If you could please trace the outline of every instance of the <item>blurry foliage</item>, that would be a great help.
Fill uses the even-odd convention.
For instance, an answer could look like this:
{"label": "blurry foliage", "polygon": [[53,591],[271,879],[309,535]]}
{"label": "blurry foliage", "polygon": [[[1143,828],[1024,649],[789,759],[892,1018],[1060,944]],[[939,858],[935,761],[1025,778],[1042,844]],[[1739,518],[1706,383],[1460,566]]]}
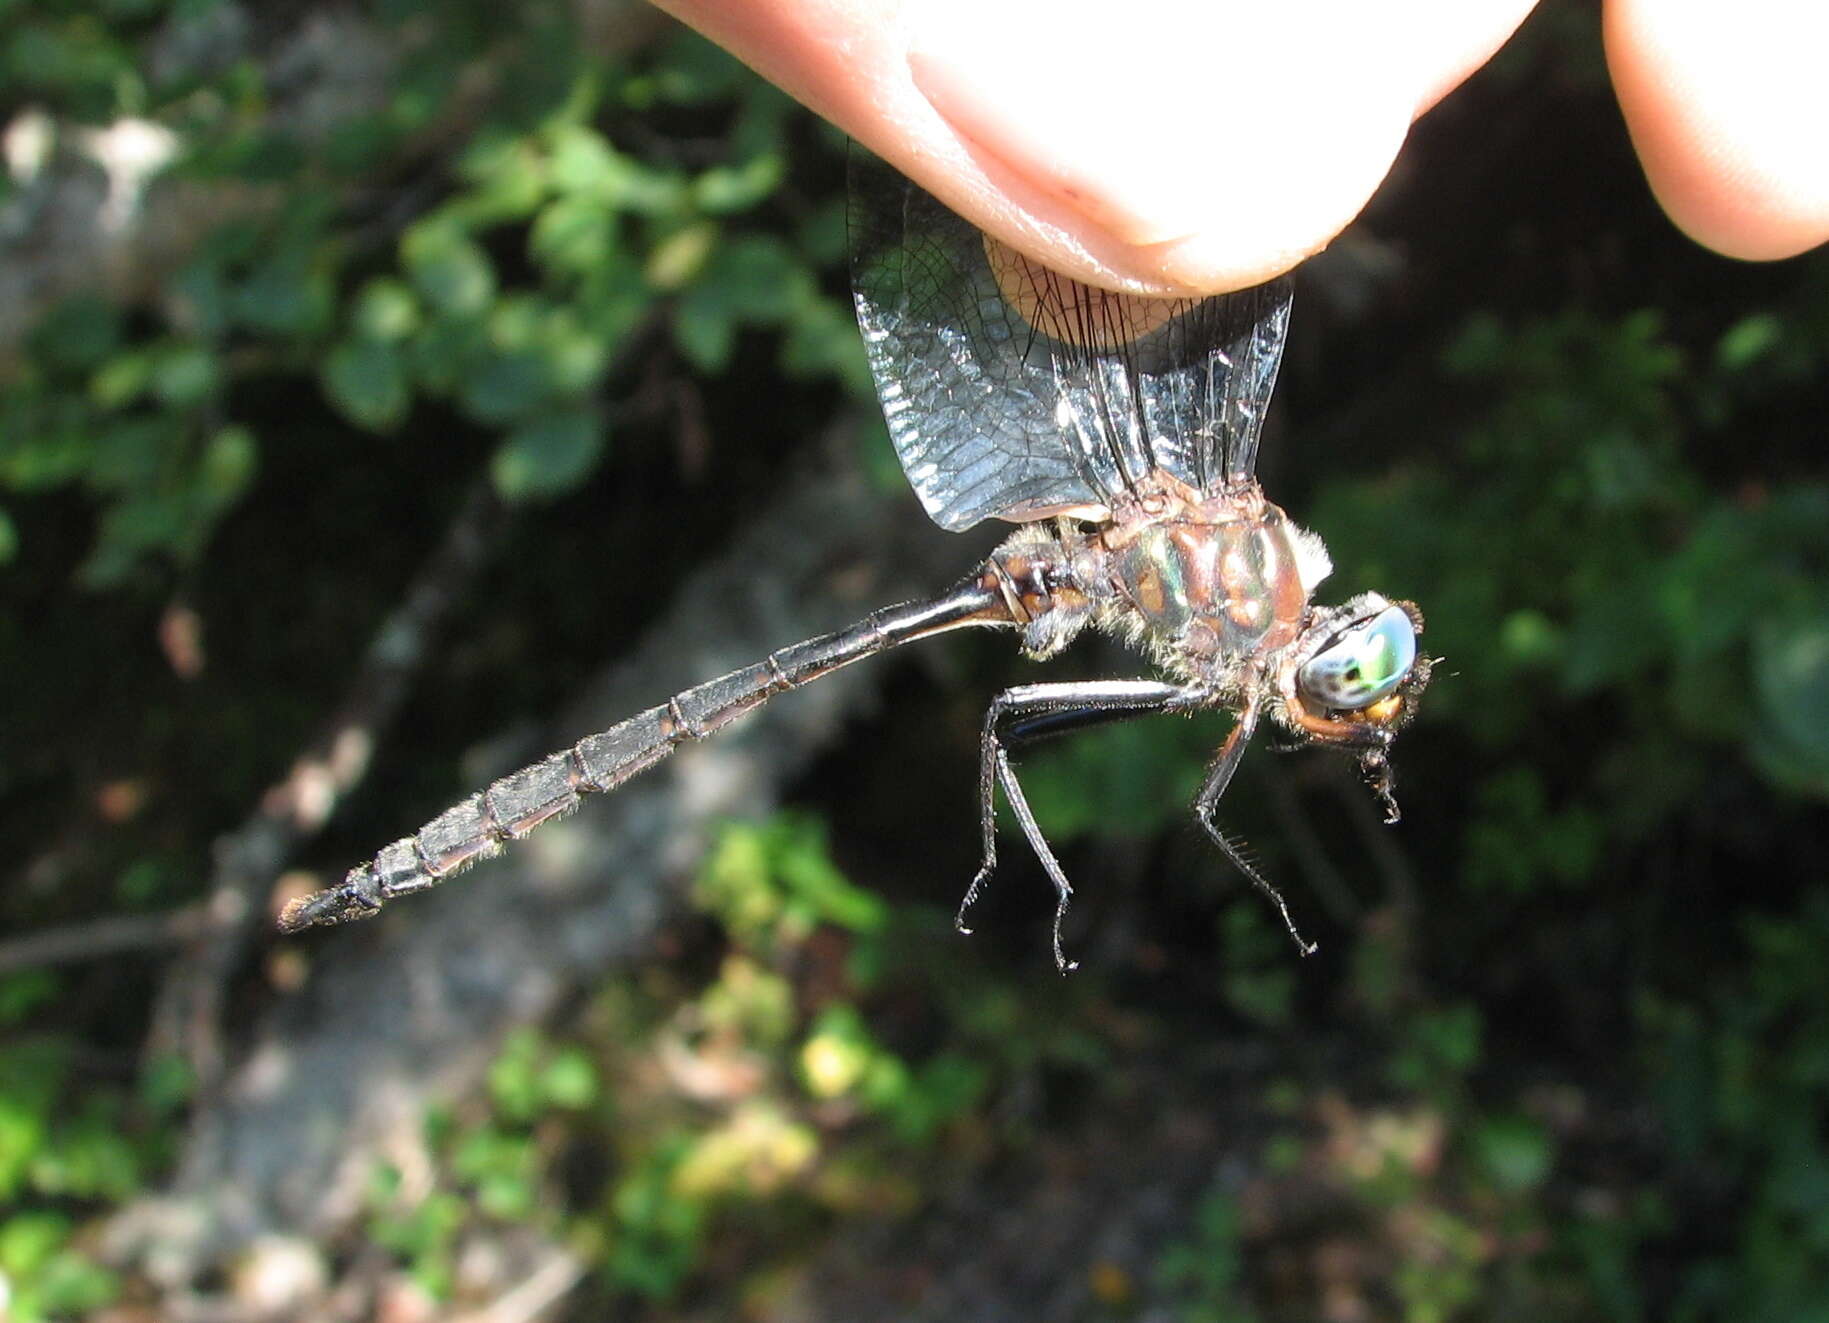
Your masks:
{"label": "blurry foliage", "polygon": [[[1344,438],[1297,412],[1288,507],[1334,554],[1330,601],[1369,586],[1422,603],[1438,676],[1396,755],[1410,818],[1387,859],[1314,780],[1293,795],[1344,884],[1320,961],[1297,962],[1273,915],[1211,860],[1179,870],[1186,806],[1224,721],[1145,721],[1085,733],[1024,755],[1023,784],[1070,868],[1118,838],[1165,861],[1127,919],[1139,931],[1066,985],[972,962],[1032,955],[1017,924],[957,944],[946,919],[838,866],[824,828],[797,814],[730,828],[699,873],[684,954],[601,991],[564,1026],[502,1043],[483,1092],[426,1119],[432,1172],[377,1171],[363,1230],[438,1299],[456,1299],[468,1236],[531,1225],[594,1266],[589,1309],[670,1310],[702,1284],[797,1260],[822,1228],[909,1215],[959,1170],[989,1182],[998,1156],[1073,1127],[1072,1099],[1124,1099],[1136,1063],[1166,1058],[1183,1088],[1209,1089],[1202,1053],[1269,1046],[1278,1061],[1256,1114],[1273,1124],[1249,1180],[1217,1179],[1143,1287],[1112,1268],[1092,1284],[1115,1317],[1151,1288],[1186,1320],[1315,1317],[1287,1294],[1288,1238],[1348,1249],[1326,1289],[1374,1318],[1781,1321],[1829,1318],[1829,994],[1819,826],[1829,791],[1829,481],[1821,458],[1829,361],[1829,265],[1819,253],[1774,278],[1674,276],[1621,214],[1578,216],[1572,232],[1537,214],[1474,232],[1480,263],[1515,241],[1539,290],[1448,295],[1455,316],[1348,381],[1374,404]],[[60,675],[131,667],[75,608],[28,661],[42,605],[81,601],[161,600],[199,581],[250,613],[275,591],[211,557],[226,522],[288,476],[315,472],[322,432],[292,416],[301,399],[362,438],[375,468],[439,467],[473,435],[499,493],[556,503],[618,460],[641,395],[685,379],[733,391],[864,385],[861,352],[838,280],[844,237],[835,141],[722,54],[683,35],[615,63],[589,50],[566,7],[378,2],[376,98],[309,115],[252,49],[270,17],[215,0],[0,5],[5,102],[49,115],[59,153],[126,116],[171,130],[180,155],[153,184],[220,188],[222,217],[126,294],[86,288],[48,308],[0,367],[0,571],[20,608],[0,630],[17,717]],[[182,1069],[138,1060],[130,1007],[148,975],[130,967],[100,996],[80,971],[0,976],[0,1312],[23,1323],[93,1312],[127,1289],[95,1251],[95,1223],[165,1174],[190,1095]],[[160,827],[70,813],[47,874],[28,867],[4,903],[38,919],[188,900],[224,811],[184,817]],[[156,703],[137,727],[98,706],[126,764],[207,798],[196,773],[310,703],[277,683],[251,700]],[[1603,64],[1575,6],[1527,26],[1488,84],[1565,98],[1583,142],[1595,136]],[[0,789],[32,791],[12,821],[39,824],[97,790],[91,768],[46,792],[21,771],[56,734],[23,726],[0,746]],[[1285,1235],[1261,1214],[1286,1189],[1327,1208],[1326,1224]],[[332,560],[299,572],[298,596],[338,597],[357,571]],[[896,767],[896,802],[924,846],[935,802]],[[1253,838],[1304,914],[1298,862],[1261,827]],[[1261,811],[1260,749],[1227,799],[1227,821]],[[0,219],[29,225],[32,181],[0,174]],[[285,491],[301,519],[323,517],[320,490]],[[83,853],[98,836],[129,841],[133,859]],[[1092,892],[1080,912],[1123,913],[1126,899]],[[1452,132],[1452,102],[1417,131]],[[373,509],[420,498],[396,486]]]}
{"label": "blurry foliage", "polygon": [[[806,135],[788,100],[705,43],[682,35],[624,65],[592,53],[564,7],[441,6],[398,0],[378,6],[368,37],[394,52],[379,101],[325,125],[294,113],[293,92],[251,53],[250,11],[211,0],[127,0],[107,5],[0,6],[0,78],[54,124],[58,153],[88,130],[134,116],[174,131],[181,146],[170,179],[224,190],[223,216],[143,298],[81,292],[52,305],[0,369],[0,565],[42,576],[36,547],[10,514],[74,495],[94,526],[76,581],[87,590],[152,590],[204,565],[220,522],[256,487],[276,448],[312,446],[311,429],[282,426],[263,399],[270,384],[305,379],[341,419],[391,447],[428,408],[498,437],[488,471],[509,500],[551,500],[584,484],[606,453],[615,416],[605,389],[636,343],[669,338],[692,370],[713,378],[727,368],[740,332],[775,331],[780,373],[862,383],[862,357],[846,302],[827,293],[819,274],[843,258],[842,203],[788,206],[799,220],[770,233],[746,232],[783,183],[790,131]],[[138,1194],[173,1146],[184,1085],[156,1066],[141,1089],[80,1078],[75,1037],[11,1034],[0,1046],[0,1313],[25,1322],[94,1308],[113,1296],[113,1276],[71,1243],[82,1213]],[[517,1042],[492,1076],[496,1113],[486,1125],[452,1126],[449,1153],[464,1195],[433,1196],[402,1213],[379,1191],[374,1232],[436,1290],[448,1281],[450,1237],[473,1205],[504,1219],[534,1212],[532,1120],[597,1098],[590,1060],[573,1052],[530,1066]],[[58,996],[59,980],[36,974],[0,979],[0,1012],[9,1026]],[[426,151],[482,109],[449,161]],[[474,74],[486,66],[493,99],[474,105]],[[671,117],[686,131],[675,138],[642,126]],[[164,884],[137,888],[139,904],[164,900]],[[194,859],[169,874],[194,880]],[[885,1106],[917,1088],[888,1089]]]}
{"label": "blurry foliage", "polygon": [[[936,914],[892,912],[837,871],[817,824],[788,814],[763,825],[730,825],[703,868],[693,896],[720,962],[703,977],[661,968],[637,986],[607,986],[564,1041],[522,1030],[507,1041],[489,1073],[489,1098],[432,1121],[429,1134],[448,1184],[406,1195],[397,1171],[381,1170],[373,1186],[370,1233],[409,1262],[418,1280],[437,1297],[450,1297],[455,1250],[466,1234],[490,1220],[536,1225],[601,1265],[599,1288],[610,1295],[674,1300],[704,1266],[710,1243],[768,1246],[847,1214],[909,1206],[937,1152],[980,1145],[985,1095],[1048,1064],[1084,1069],[1091,1061],[1084,1043],[1057,1037],[1029,1019],[1030,1008],[919,954],[943,926]],[[936,1052],[897,1048],[872,1027],[882,1008],[912,999],[944,1001],[956,1026],[952,1043]],[[976,1025],[964,1022],[965,1007],[979,1007]]]}
{"label": "blurry foliage", "polygon": [[[117,1289],[117,1274],[97,1261],[78,1237],[81,1209],[117,1205],[138,1193],[168,1162],[174,1140],[173,1127],[187,1098],[186,1084],[163,1063],[148,1067],[136,1089],[87,1079],[77,1043],[62,1034],[9,1034],[0,1044],[0,1300],[7,1318],[23,1323],[77,1315],[112,1301]],[[18,994],[42,976],[22,975],[0,982],[0,994],[15,1010],[29,1001]],[[0,1023],[17,1023],[18,1014],[7,1014]]]}
{"label": "blurry foliage", "polygon": [[[816,270],[843,256],[840,205],[808,210],[793,237],[725,232],[782,184],[792,103],[708,44],[683,36],[635,67],[593,60],[562,13],[542,6],[441,25],[430,41],[404,34],[387,103],[323,136],[280,139],[259,113],[276,107],[254,63],[237,65],[232,109],[219,87],[176,76],[163,84],[132,64],[140,24],[163,19],[161,51],[208,22],[215,5],[145,3],[116,30],[92,14],[11,18],[10,50],[38,57],[40,92],[63,111],[97,118],[154,112],[183,134],[182,174],[191,181],[242,177],[258,154],[267,193],[201,240],[156,301],[130,310],[85,293],[49,311],[11,372],[0,408],[0,492],[23,498],[64,487],[86,492],[101,516],[82,582],[106,587],[155,558],[191,566],[207,551],[211,530],[249,489],[266,446],[294,443],[288,435],[262,436],[236,412],[262,376],[314,363],[324,399],[353,427],[392,436],[429,402],[501,437],[491,470],[500,493],[513,500],[549,499],[578,487],[602,457],[614,421],[601,396],[606,380],[643,331],[664,330],[694,369],[711,377],[725,370],[740,330],[779,329],[781,372],[865,381],[848,305],[823,293]],[[412,136],[458,110],[462,67],[488,55],[505,90],[495,117],[475,129],[443,179],[413,159]],[[666,114],[715,116],[720,133],[644,156],[617,145],[624,124]],[[401,3],[382,10],[394,27],[423,21],[425,5]],[[396,199],[423,204],[397,231],[387,218]],[[25,553],[10,522],[0,526],[0,557]],[[406,181],[366,177],[378,168],[411,171]]]}
{"label": "blurry foliage", "polygon": [[1829,1306],[1829,1142],[1822,1123],[1829,1084],[1829,969],[1822,956],[1829,933],[1829,893],[1818,883],[1806,894],[1801,915],[1794,919],[1747,918],[1739,935],[1747,959],[1740,977],[1706,988],[1696,1000],[1646,993],[1636,1010],[1644,1030],[1644,1062],[1661,1106],[1675,1160],[1701,1165],[1740,1192],[1728,1240],[1695,1265],[1668,1317],[1684,1321],[1730,1317],[1763,1323],[1821,1317]]}
{"label": "blurry foliage", "polygon": [[1157,1270],[1161,1283],[1175,1301],[1178,1323],[1255,1323],[1257,1316],[1243,1301],[1240,1288],[1245,1266],[1240,1240],[1236,1202],[1224,1191],[1217,1190],[1205,1196],[1196,1210],[1189,1240],[1164,1247],[1157,1260]]}

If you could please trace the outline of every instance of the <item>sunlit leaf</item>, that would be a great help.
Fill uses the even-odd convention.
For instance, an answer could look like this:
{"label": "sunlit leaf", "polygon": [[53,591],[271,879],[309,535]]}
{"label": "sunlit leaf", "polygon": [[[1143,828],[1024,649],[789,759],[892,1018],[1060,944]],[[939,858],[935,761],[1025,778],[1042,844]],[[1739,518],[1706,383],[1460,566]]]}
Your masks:
{"label": "sunlit leaf", "polygon": [[68,1239],[70,1228],[69,1220],[60,1214],[16,1212],[0,1223],[0,1267],[14,1277],[25,1277],[36,1273]]}
{"label": "sunlit leaf", "polygon": [[599,132],[583,125],[566,125],[552,135],[551,160],[551,179],[555,190],[566,195],[583,195],[603,206],[614,202],[628,168]]}
{"label": "sunlit leaf", "polygon": [[357,295],[352,322],[357,337],[373,341],[396,341],[411,335],[420,328],[421,320],[419,304],[412,291],[398,280],[384,277],[370,280]]}
{"label": "sunlit leaf", "polygon": [[1764,356],[1779,343],[1783,335],[1783,327],[1779,320],[1770,314],[1763,313],[1743,318],[1723,334],[1716,347],[1716,364],[1728,371],[1739,371]]}
{"label": "sunlit leaf", "polygon": [[692,194],[695,203],[710,214],[727,214],[751,209],[778,187],[786,172],[786,161],[780,153],[758,153],[738,166],[719,166],[706,171],[693,181]]}
{"label": "sunlit leaf", "polygon": [[483,140],[466,151],[459,167],[473,187],[450,205],[449,216],[467,225],[479,228],[523,219],[532,214],[548,196],[548,164],[528,139],[504,136]]}
{"label": "sunlit leaf", "polygon": [[643,273],[650,283],[659,289],[669,291],[677,289],[698,277],[707,262],[715,256],[719,231],[715,225],[706,222],[680,228],[667,236],[650,251]]}
{"label": "sunlit leaf", "polygon": [[212,514],[222,512],[240,498],[252,481],[258,466],[258,447],[253,433],[245,426],[231,425],[218,430],[206,444],[199,472],[199,488],[204,509]]}
{"label": "sunlit leaf", "polygon": [[591,197],[562,197],[545,206],[535,221],[529,240],[531,250],[535,257],[557,273],[584,274],[604,264],[614,251],[616,242],[615,214],[606,203]]}
{"label": "sunlit leaf", "polygon": [[117,355],[100,365],[90,379],[89,396],[98,407],[105,409],[118,409],[135,400],[148,386],[154,373],[156,358],[150,349],[134,349]]}

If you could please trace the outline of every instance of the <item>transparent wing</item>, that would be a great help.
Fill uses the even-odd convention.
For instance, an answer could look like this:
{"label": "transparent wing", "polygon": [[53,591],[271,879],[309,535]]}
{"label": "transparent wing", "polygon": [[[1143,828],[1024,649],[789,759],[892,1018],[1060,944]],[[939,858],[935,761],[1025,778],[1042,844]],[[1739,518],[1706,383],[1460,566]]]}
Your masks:
{"label": "transparent wing", "polygon": [[854,300],[878,391],[903,468],[932,519],[955,532],[992,516],[1021,521],[1075,506],[1104,505],[1156,467],[1204,491],[1252,477],[1262,418],[1274,386],[1288,326],[1289,279],[1203,300],[1151,300],[1091,288],[1049,271],[987,237],[885,165],[854,148],[850,169]]}

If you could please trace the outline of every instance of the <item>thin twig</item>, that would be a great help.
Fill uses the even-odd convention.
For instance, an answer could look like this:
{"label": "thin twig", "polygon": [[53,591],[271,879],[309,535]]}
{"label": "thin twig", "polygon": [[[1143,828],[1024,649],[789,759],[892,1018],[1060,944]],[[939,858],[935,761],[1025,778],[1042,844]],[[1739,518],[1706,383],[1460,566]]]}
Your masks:
{"label": "thin twig", "polygon": [[586,1264],[570,1251],[555,1249],[547,1255],[542,1263],[520,1283],[480,1310],[459,1317],[454,1323],[529,1323],[570,1292],[585,1278]]}
{"label": "thin twig", "polygon": [[212,918],[193,957],[175,963],[156,1000],[147,1051],[154,1055],[182,1053],[205,1087],[217,1078],[222,1062],[219,1019],[225,988],[266,911],[264,900],[294,849],[321,829],[340,800],[363,778],[375,748],[398,714],[412,682],[432,652],[437,634],[487,561],[505,523],[504,511],[485,477],[472,485],[440,544],[376,632],[336,716],[280,782],[267,789],[250,818],[215,844],[213,876],[205,907]]}
{"label": "thin twig", "polygon": [[93,960],[124,952],[154,949],[199,939],[224,926],[225,920],[212,914],[206,905],[197,904],[158,914],[110,916],[96,921],[42,930],[0,943],[0,977],[31,968]]}

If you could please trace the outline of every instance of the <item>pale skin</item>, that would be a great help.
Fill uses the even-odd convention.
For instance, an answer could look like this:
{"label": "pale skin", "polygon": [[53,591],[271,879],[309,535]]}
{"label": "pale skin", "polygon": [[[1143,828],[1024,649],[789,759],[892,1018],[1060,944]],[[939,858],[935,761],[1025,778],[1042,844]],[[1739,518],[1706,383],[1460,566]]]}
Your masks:
{"label": "pale skin", "polygon": [[[1529,13],[1534,0],[881,0],[656,0],[888,160],[981,227],[1045,264],[1090,283],[1148,294],[1209,294],[1262,282],[1325,247],[1362,209],[1388,170],[1411,124],[1491,57]],[[1829,3],[1813,0],[1605,0],[1605,53],[1621,108],[1652,191],[1676,224],[1700,243],[1732,258],[1772,261],[1829,241]]]}

